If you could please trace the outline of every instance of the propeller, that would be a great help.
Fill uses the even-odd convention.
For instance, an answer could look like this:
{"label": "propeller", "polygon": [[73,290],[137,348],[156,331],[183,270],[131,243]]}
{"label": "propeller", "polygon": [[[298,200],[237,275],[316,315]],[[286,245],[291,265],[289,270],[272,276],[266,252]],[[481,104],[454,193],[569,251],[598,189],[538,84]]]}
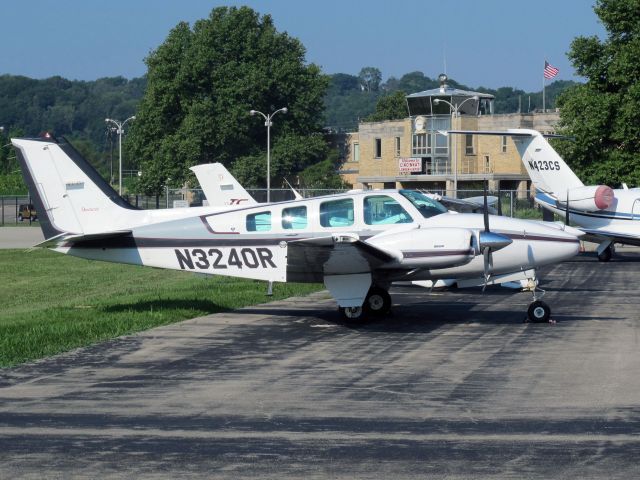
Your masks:
{"label": "propeller", "polygon": [[501,191],[499,187],[498,192],[498,215],[501,216],[503,215],[502,210],[502,204]]}
{"label": "propeller", "polygon": [[565,213],[565,226],[569,226],[569,218],[570,220],[569,213],[569,190],[567,190],[566,198]]}
{"label": "propeller", "polygon": [[493,267],[493,263],[492,252],[499,250],[511,244],[512,243],[512,239],[504,235],[496,233],[490,231],[489,221],[488,204],[487,192],[488,188],[488,180],[485,179],[483,187],[483,192],[484,210],[483,214],[484,224],[484,231],[481,231],[479,235],[479,248],[483,255],[484,265],[484,276],[485,280],[483,290],[484,291],[490,277],[490,271]]}

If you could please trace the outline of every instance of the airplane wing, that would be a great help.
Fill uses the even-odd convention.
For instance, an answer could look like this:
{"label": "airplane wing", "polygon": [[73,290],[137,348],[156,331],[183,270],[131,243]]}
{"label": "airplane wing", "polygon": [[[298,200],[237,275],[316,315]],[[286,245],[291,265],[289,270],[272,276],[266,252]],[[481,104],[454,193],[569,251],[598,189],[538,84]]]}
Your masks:
{"label": "airplane wing", "polygon": [[341,234],[332,235],[288,242],[287,263],[287,281],[322,282],[326,276],[339,275],[355,275],[369,273],[386,263],[398,261],[398,257],[392,253],[373,246],[359,239],[357,235]]}
{"label": "airplane wing", "polygon": [[598,229],[581,228],[577,228],[587,234],[580,239],[597,243],[601,243],[605,238],[615,243],[619,243],[636,246],[640,246],[640,236],[629,234]]}

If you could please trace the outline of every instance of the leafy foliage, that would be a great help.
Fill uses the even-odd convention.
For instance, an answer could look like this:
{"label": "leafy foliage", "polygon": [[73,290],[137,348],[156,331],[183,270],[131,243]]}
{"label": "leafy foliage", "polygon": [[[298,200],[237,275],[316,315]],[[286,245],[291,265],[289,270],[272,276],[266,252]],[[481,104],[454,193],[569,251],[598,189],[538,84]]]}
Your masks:
{"label": "leafy foliage", "polygon": [[378,68],[374,67],[365,67],[361,69],[359,74],[360,86],[362,90],[369,92],[374,92],[379,90],[380,85],[382,78],[381,72]]}
{"label": "leafy foliage", "polygon": [[365,121],[380,121],[407,118],[408,114],[406,98],[406,92],[399,90],[391,94],[382,97],[377,101],[375,112],[367,117]]}
{"label": "leafy foliage", "polygon": [[578,37],[572,43],[569,56],[578,74],[587,78],[587,83],[574,86],[561,96],[559,103],[561,107],[561,123],[564,132],[575,137],[575,142],[562,142],[557,148],[567,158],[585,183],[606,183],[617,185],[624,181],[639,185],[640,181],[640,85],[637,81],[640,76],[640,0],[598,0],[594,9],[608,32],[606,41],[595,37]]}
{"label": "leafy foliage", "polygon": [[218,161],[232,168],[251,188],[264,176],[262,157],[265,131],[261,117],[248,115],[249,110],[254,109],[268,114],[281,107],[288,107],[289,113],[275,116],[271,129],[273,148],[274,165],[286,165],[293,168],[304,168],[314,157],[297,156],[305,149],[311,135],[320,131],[324,96],[328,81],[315,64],[305,64],[305,49],[298,40],[276,30],[269,15],[261,16],[248,7],[234,8],[221,7],[213,10],[207,19],[197,21],[192,29],[184,22],[177,25],[162,44],[146,58],[148,69],[148,86],[139,108],[129,144],[131,153],[140,160],[142,173],[141,184],[147,193],[157,193],[167,181],[173,186],[185,182],[187,167],[197,164]]}

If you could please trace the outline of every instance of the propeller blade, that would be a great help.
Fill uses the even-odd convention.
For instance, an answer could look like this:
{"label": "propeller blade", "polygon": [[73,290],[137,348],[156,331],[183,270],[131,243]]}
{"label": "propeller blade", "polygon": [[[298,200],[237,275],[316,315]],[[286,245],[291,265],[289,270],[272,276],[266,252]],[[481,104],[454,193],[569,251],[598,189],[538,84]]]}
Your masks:
{"label": "propeller blade", "polygon": [[489,271],[492,261],[491,248],[486,247],[483,249],[484,271],[484,284],[482,290],[484,292],[487,286],[487,283],[490,277]]}
{"label": "propeller blade", "polygon": [[490,232],[489,224],[488,205],[487,193],[488,187],[488,180],[486,179],[484,180],[483,189],[483,196],[484,210],[483,214],[484,220],[484,227],[486,232]]}
{"label": "propeller blade", "polygon": [[567,190],[566,202],[565,211],[565,226],[569,226],[569,190]]}
{"label": "propeller blade", "polygon": [[502,190],[498,189],[498,215],[501,216],[503,215],[502,210],[502,204],[501,191]]}

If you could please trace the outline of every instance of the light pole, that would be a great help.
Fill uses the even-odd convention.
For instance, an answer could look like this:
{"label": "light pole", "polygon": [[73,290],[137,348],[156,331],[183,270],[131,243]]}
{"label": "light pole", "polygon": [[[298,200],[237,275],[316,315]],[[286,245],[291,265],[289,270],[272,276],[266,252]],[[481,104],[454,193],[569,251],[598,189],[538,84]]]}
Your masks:
{"label": "light pole", "polygon": [[265,120],[265,125],[267,128],[267,203],[270,203],[270,128],[272,124],[272,119],[277,113],[281,112],[285,115],[288,111],[287,107],[283,107],[275,111],[268,115],[256,110],[252,110],[248,113],[253,116],[257,114],[261,115]]}
{"label": "light pole", "polygon": [[119,135],[119,195],[122,195],[122,136],[124,132],[123,128],[128,121],[135,120],[136,116],[132,116],[121,122],[117,120],[106,118],[104,122],[116,124],[117,129],[116,133]]}
{"label": "light pole", "polygon": [[[459,110],[462,105],[468,101],[473,100],[478,101],[480,97],[476,95],[466,99],[459,104],[454,105],[448,101],[443,99],[434,98],[434,104],[437,105],[442,102],[448,105],[451,109],[451,129],[453,129],[454,118],[459,117]],[[454,179],[454,197],[457,198],[457,149],[457,134],[454,139],[454,143],[453,147],[454,151],[453,175]]]}

